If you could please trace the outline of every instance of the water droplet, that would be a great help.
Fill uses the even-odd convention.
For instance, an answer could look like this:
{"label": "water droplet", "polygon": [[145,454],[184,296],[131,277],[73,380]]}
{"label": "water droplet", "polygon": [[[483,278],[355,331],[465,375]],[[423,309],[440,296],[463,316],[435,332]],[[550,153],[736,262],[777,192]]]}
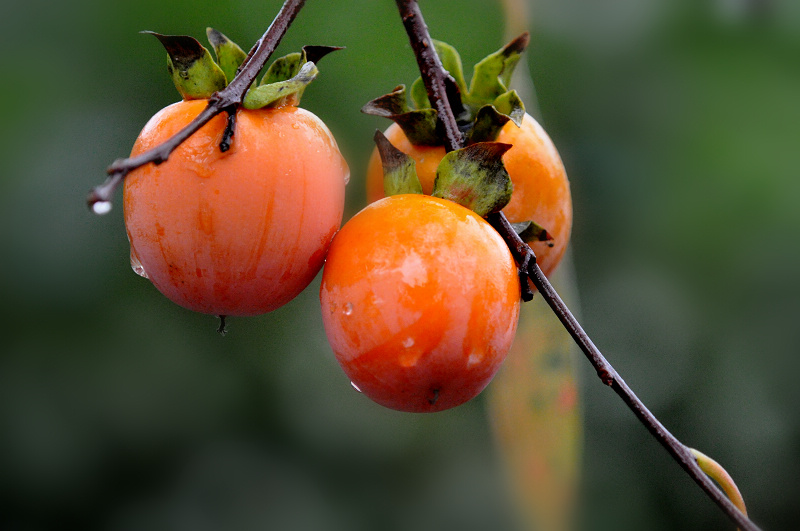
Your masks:
{"label": "water droplet", "polygon": [[138,258],[132,249],[130,255],[130,260],[131,266],[134,272],[138,275],[146,279],[150,279],[149,278],[143,266]]}
{"label": "water droplet", "polygon": [[298,129],[300,128],[300,124],[296,122],[293,122],[292,124],[292,128],[294,129]]}
{"label": "water droplet", "polygon": [[362,391],[355,383],[351,381],[351,385],[357,392],[362,393]]}
{"label": "water droplet", "polygon": [[406,337],[402,342],[403,347],[408,348],[412,347],[415,343],[414,339],[411,337]]}
{"label": "water droplet", "polygon": [[353,304],[349,302],[344,305],[344,307],[343,311],[344,315],[351,315],[353,311]]}
{"label": "water droplet", "polygon": [[97,201],[92,204],[92,210],[95,214],[100,215],[104,215],[110,212],[112,208],[112,203],[109,201],[104,201],[100,200],[102,201]]}

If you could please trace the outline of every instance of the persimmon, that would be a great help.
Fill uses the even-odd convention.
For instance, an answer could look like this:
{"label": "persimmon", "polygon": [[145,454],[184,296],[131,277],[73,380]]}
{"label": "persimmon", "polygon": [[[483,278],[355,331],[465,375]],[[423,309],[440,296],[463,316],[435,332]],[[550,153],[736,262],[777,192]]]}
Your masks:
{"label": "persimmon", "polygon": [[[552,141],[540,124],[526,113],[520,127],[510,121],[503,126],[495,141],[512,145],[502,159],[513,184],[513,193],[510,203],[502,210],[511,223],[517,223],[532,220],[547,230],[552,240],[529,242],[537,256],[537,262],[547,276],[557,267],[566,250],[572,226],[572,206],[569,182],[565,168]],[[416,163],[416,169],[424,194],[431,194],[438,165],[445,153],[444,146],[413,145],[398,124],[393,124],[383,133],[393,145],[414,159]],[[367,199],[370,203],[384,197],[383,182],[383,170],[380,157],[376,148],[370,158],[366,176]]]}
{"label": "persimmon", "polygon": [[[572,205],[568,178],[559,154],[550,138],[537,121],[525,112],[523,104],[515,91],[508,88],[513,70],[529,41],[528,35],[524,34],[475,65],[469,87],[464,78],[460,57],[454,48],[440,41],[433,41],[437,53],[449,75],[448,98],[467,145],[479,142],[493,141],[513,145],[502,158],[513,185],[513,197],[503,211],[511,223],[535,222],[537,228],[527,240],[536,254],[538,263],[545,274],[550,274],[559,263],[567,247],[572,225]],[[414,159],[423,194],[433,194],[437,168],[445,153],[443,133],[435,110],[431,108],[424,85],[418,78],[408,92],[402,84],[392,92],[370,102],[361,110],[366,113],[388,118],[395,122],[384,133],[391,144]],[[384,173],[377,149],[372,152],[367,171],[367,199],[371,202],[384,196]]]}
{"label": "persimmon", "polygon": [[[295,106],[303,89],[317,71],[305,52],[277,60],[258,87],[251,88],[242,107],[236,109],[234,134],[228,150],[219,149],[228,124],[225,115],[218,115],[177,148],[163,164],[143,166],[127,175],[124,188],[124,217],[131,250],[131,263],[137,273],[147,278],[170,300],[193,311],[224,316],[261,314],[275,309],[291,300],[307,286],[322,267],[328,247],[341,222],[348,169],[327,126],[312,113]],[[209,90],[217,90],[235,70],[244,53],[219,33],[208,32],[227,74],[211,60],[206,50],[190,37],[160,37],[170,55],[170,71],[185,100],[166,107],[150,119],[133,146],[132,157],[161,144],[185,126],[206,107]],[[176,59],[173,52],[185,55]]]}
{"label": "persimmon", "polygon": [[520,288],[515,263],[504,241],[486,221],[474,212],[451,201],[423,195],[400,194],[372,203],[346,223],[333,240],[323,272],[320,296],[324,326],[335,356],[355,387],[377,403],[393,409],[414,412],[432,412],[454,407],[476,396],[492,379],[513,342],[519,312]]}
{"label": "persimmon", "polygon": [[[141,167],[126,178],[124,193],[125,222],[131,247],[131,259],[137,272],[148,278],[167,298],[191,310],[218,315],[254,315],[274,310],[295,297],[312,281],[324,262],[326,250],[342,220],[346,166],[327,127],[313,113],[291,106],[273,109],[237,111],[235,140],[228,152],[221,152],[218,146],[226,124],[225,116],[218,116],[180,146],[165,163]],[[175,103],[156,114],[142,131],[133,148],[132,157],[163,142],[194,118],[205,106],[203,99]]]}

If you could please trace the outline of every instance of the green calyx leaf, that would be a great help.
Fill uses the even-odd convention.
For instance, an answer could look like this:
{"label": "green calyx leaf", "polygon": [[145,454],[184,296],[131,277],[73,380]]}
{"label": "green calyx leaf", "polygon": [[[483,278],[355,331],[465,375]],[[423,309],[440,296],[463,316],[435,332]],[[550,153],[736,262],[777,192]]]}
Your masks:
{"label": "green calyx leaf", "polygon": [[243,62],[247,55],[236,43],[220,32],[210,27],[206,29],[207,37],[214,50],[217,59],[217,63],[224,73],[228,84],[232,81],[236,74],[239,67]]}
{"label": "green calyx leaf", "polygon": [[295,76],[287,80],[264,84],[250,89],[246,95],[242,104],[245,109],[256,109],[268,107],[277,107],[288,104],[296,104],[305,89],[318,74],[318,70],[313,62],[307,61]]}
{"label": "green calyx leaf", "polygon": [[469,99],[471,104],[477,103],[482,104],[493,102],[496,98],[507,91],[514,70],[530,40],[527,31],[496,52],[488,56],[475,65],[474,71],[469,90]]}
{"label": "green calyx leaf", "polygon": [[402,194],[423,194],[422,187],[416,172],[416,165],[415,160],[392,145],[386,137],[380,131],[376,131],[374,137],[381,159],[384,175],[384,192],[386,196]]}
{"label": "green calyx leaf", "polygon": [[304,46],[301,52],[292,53],[277,59],[270,65],[258,86],[250,89],[243,103],[246,108],[276,107],[288,104],[297,105],[306,87],[318,74],[316,63],[329,53],[344,48],[325,46]]}
{"label": "green calyx leaf", "polygon": [[422,109],[431,108],[431,106],[425,85],[421,77],[418,77],[412,84],[409,96],[413,104],[416,109]]}
{"label": "green calyx leaf", "polygon": [[[468,89],[464,76],[461,59],[455,48],[443,42],[434,40],[433,44],[444,67],[449,74],[445,80],[445,88],[449,102],[461,130],[466,133],[467,143],[495,141],[502,127],[510,120],[520,127],[525,113],[524,105],[515,91],[508,89],[512,73],[529,41],[529,33],[524,33],[496,52],[490,55],[475,65],[472,79]],[[421,78],[416,78],[407,95],[413,109],[406,100],[405,87],[401,85],[391,93],[371,101],[362,108],[362,112],[391,119],[399,125],[412,143],[416,145],[444,145],[444,133],[435,113],[423,117],[410,114],[432,110],[426,88]]]}
{"label": "green calyx leaf", "polygon": [[503,93],[494,100],[493,105],[497,110],[497,111],[506,116],[520,128],[525,115],[525,109],[524,104],[515,90],[510,90],[510,91]]}
{"label": "green calyx leaf", "polygon": [[299,52],[295,52],[279,58],[274,61],[268,68],[259,85],[266,85],[278,82],[286,81],[296,76],[299,72],[305,62],[303,59],[303,54]]}
{"label": "green calyx leaf", "polygon": [[177,89],[184,100],[209,98],[213,93],[224,88],[227,84],[225,73],[214,61],[209,51],[205,48],[195,39],[189,36],[168,36],[145,30],[143,33],[152,35],[158,38],[167,51],[168,57],[168,70]]}
{"label": "green calyx leaf", "polygon": [[441,145],[442,132],[438,120],[438,113],[433,109],[412,110],[407,103],[405,85],[400,85],[390,93],[369,102],[360,110],[366,114],[388,118],[394,120],[413,144],[432,146]]}
{"label": "green calyx leaf", "polygon": [[467,93],[467,88],[463,73],[462,61],[458,52],[453,46],[441,41],[433,40],[435,49],[443,66],[448,72],[461,93]]}
{"label": "green calyx leaf", "polygon": [[316,64],[326,55],[334,51],[344,49],[341,47],[319,46],[304,46],[301,52],[292,53],[277,59],[269,66],[260,83],[262,85],[279,82],[286,81],[298,75],[302,67],[308,62]]}
{"label": "green calyx leaf", "polygon": [[446,154],[438,166],[432,196],[453,201],[472,210],[482,217],[498,211],[507,205],[511,198],[513,186],[508,174],[502,162],[502,155],[511,148],[510,144],[491,142],[480,142]]}
{"label": "green calyx leaf", "polygon": [[515,231],[525,243],[542,242],[547,242],[548,246],[553,247],[553,237],[543,227],[532,221],[524,221],[526,222],[514,223],[511,224]]}
{"label": "green calyx leaf", "polygon": [[490,141],[495,140],[506,123],[512,121],[520,128],[525,114],[524,106],[516,91],[509,91],[498,97],[493,104],[487,104],[480,108],[477,113],[467,137],[467,144]]}

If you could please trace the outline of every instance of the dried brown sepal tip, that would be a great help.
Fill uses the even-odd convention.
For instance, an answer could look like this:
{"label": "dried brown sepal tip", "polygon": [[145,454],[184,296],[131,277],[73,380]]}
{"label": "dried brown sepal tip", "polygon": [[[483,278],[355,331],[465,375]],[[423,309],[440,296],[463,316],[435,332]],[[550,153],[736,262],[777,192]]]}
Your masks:
{"label": "dried brown sepal tip", "polygon": [[513,146],[509,144],[483,141],[446,154],[438,166],[432,196],[453,201],[472,210],[481,216],[500,211],[510,201],[513,189],[513,185],[502,161],[503,154]]}
{"label": "dried brown sepal tip", "polygon": [[[448,99],[460,130],[466,134],[467,144],[496,140],[502,128],[511,120],[519,127],[525,114],[524,104],[515,91],[507,89],[513,72],[529,42],[529,35],[524,33],[496,52],[488,56],[475,65],[471,82],[467,87],[460,57],[456,49],[446,43],[434,40],[433,44],[444,68],[449,74],[445,81]],[[397,123],[412,143],[416,145],[445,145],[445,135],[435,115],[422,120],[417,112],[432,111],[427,92],[420,77],[412,85],[408,95],[402,85],[391,93],[371,101],[362,108],[362,112],[391,119]]]}
{"label": "dried brown sepal tip", "polygon": [[524,242],[529,244],[535,242],[546,242],[548,246],[552,247],[554,245],[553,238],[544,227],[532,221],[524,221],[526,222],[514,223],[511,224],[514,230]]}
{"label": "dried brown sepal tip", "polygon": [[371,101],[362,107],[361,111],[366,114],[388,118],[398,124],[412,143],[416,145],[436,146],[442,144],[441,140],[444,134],[438,119],[438,112],[431,108],[415,110],[407,104],[406,89],[405,85],[399,85],[392,92]]}
{"label": "dried brown sepal tip", "polygon": [[405,194],[423,194],[422,187],[416,172],[416,162],[412,158],[393,146],[381,131],[376,131],[374,138],[382,163],[384,174],[384,192],[386,196]]}

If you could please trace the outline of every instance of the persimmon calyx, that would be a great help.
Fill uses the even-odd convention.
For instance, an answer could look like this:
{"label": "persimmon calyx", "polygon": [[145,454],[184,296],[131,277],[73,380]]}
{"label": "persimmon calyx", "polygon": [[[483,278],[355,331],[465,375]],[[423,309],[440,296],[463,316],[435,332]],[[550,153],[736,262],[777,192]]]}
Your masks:
{"label": "persimmon calyx", "polygon": [[496,139],[500,131],[508,121],[513,121],[519,128],[525,115],[524,105],[515,90],[503,94],[496,99],[493,104],[486,104],[477,111],[467,137],[467,143],[492,141]]}
{"label": "persimmon calyx", "polygon": [[392,120],[398,124],[413,144],[431,146],[442,145],[442,138],[443,132],[439,123],[437,110],[431,108],[413,109],[407,103],[406,87],[400,84],[392,92],[371,101],[362,107],[361,111],[366,114],[388,118]]}
{"label": "persimmon calyx", "polygon": [[513,72],[530,40],[529,34],[526,32],[513,40],[496,52],[483,59],[474,66],[474,71],[467,98],[471,103],[476,102],[482,104],[492,101],[506,92],[510,83]]}
{"label": "persimmon calyx", "polygon": [[535,242],[547,242],[548,246],[553,246],[553,236],[543,227],[533,221],[526,221],[518,223],[511,223],[511,226],[524,242],[529,244]]}
{"label": "persimmon calyx", "polygon": [[307,61],[295,76],[289,79],[260,85],[249,90],[242,103],[243,107],[250,109],[256,109],[268,107],[279,107],[285,105],[297,105],[300,97],[305,89],[316,77],[319,71],[313,62]]}
{"label": "persimmon calyx", "polygon": [[231,82],[235,76],[240,66],[246,58],[247,54],[234,42],[217,30],[210,27],[206,29],[207,37],[214,50],[218,64],[223,71],[225,75],[227,83]]}
{"label": "persimmon calyx", "polygon": [[175,86],[183,99],[187,100],[208,98],[212,94],[224,88],[227,84],[225,74],[221,68],[215,63],[208,50],[192,37],[163,35],[152,31],[144,31],[140,33],[154,35],[162,44],[168,53],[168,70]]}
{"label": "persimmon calyx", "polygon": [[438,166],[434,183],[432,196],[453,201],[472,210],[481,216],[500,211],[510,201],[513,189],[513,185],[502,161],[502,155],[513,146],[509,144],[494,142],[480,142],[446,154]]}
{"label": "persimmon calyx", "polygon": [[[154,35],[165,47],[168,57],[168,68],[174,84],[184,100],[205,99],[224,88],[232,81],[247,55],[238,45],[218,30],[207,28],[206,34],[216,56],[216,62],[210,52],[191,36],[170,36],[148,31],[142,33]],[[260,83],[251,87],[244,99],[243,106],[250,109],[298,104],[305,88],[318,74],[316,63],[329,53],[343,48],[327,46],[304,46],[301,52],[293,53],[275,60],[267,70]]]}
{"label": "persimmon calyx", "polygon": [[[511,198],[513,185],[502,161],[503,154],[513,146],[509,144],[494,142],[481,142],[446,154],[438,165],[434,182],[432,196],[452,201],[470,209],[482,217],[500,210],[507,205]],[[422,186],[416,171],[416,163],[414,159],[394,146],[380,131],[376,131],[374,138],[384,171],[384,192],[387,197],[402,194],[423,194]]]}
{"label": "persimmon calyx", "polygon": [[[466,133],[467,144],[494,141],[507,121],[512,121],[519,127],[525,114],[525,106],[515,91],[508,89],[513,71],[529,42],[529,33],[524,33],[496,52],[488,56],[475,65],[469,88],[465,81],[461,59],[456,49],[443,41],[432,40],[444,68],[449,74],[445,81],[445,87],[450,105],[460,129]],[[403,84],[387,95],[371,101],[362,108],[363,113],[389,118],[397,123],[412,143],[416,145],[444,145],[444,132],[431,105],[422,78],[417,78],[407,95]]]}
{"label": "persimmon calyx", "polygon": [[415,160],[392,145],[382,132],[376,131],[374,138],[382,163],[384,174],[384,192],[386,196],[405,194],[423,194],[422,187],[416,171],[416,164]]}

